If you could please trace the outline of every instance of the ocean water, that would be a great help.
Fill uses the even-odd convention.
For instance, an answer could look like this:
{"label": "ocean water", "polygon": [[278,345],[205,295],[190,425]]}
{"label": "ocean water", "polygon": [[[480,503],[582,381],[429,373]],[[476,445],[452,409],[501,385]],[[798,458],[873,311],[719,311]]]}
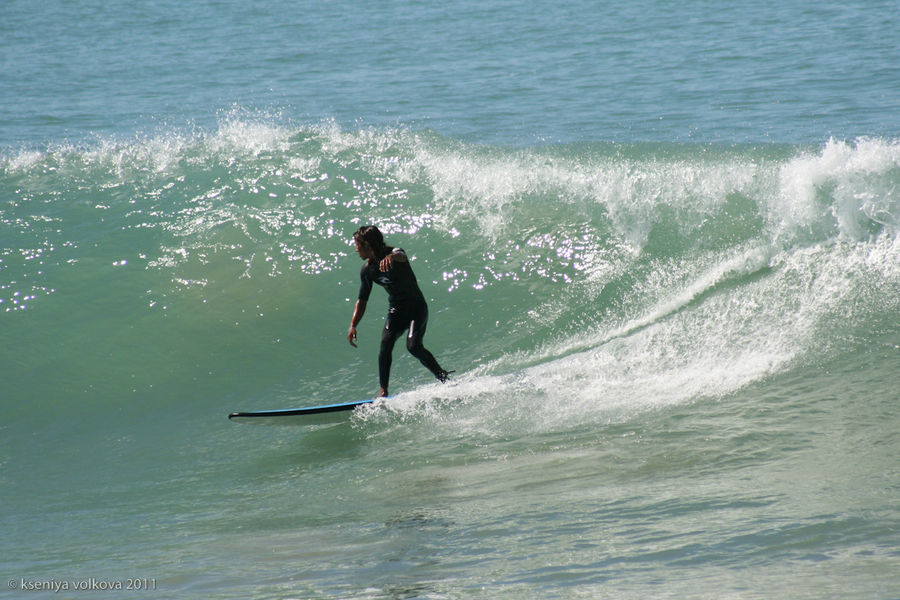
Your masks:
{"label": "ocean water", "polygon": [[[0,7],[0,556],[4,598],[404,599],[531,598],[900,598],[900,38],[897,2],[765,3],[725,8],[710,2],[557,3],[493,2],[86,2],[6,0]],[[407,252],[432,310],[426,344],[456,378],[442,386],[399,346],[395,351],[391,399],[326,428],[231,424],[231,411],[284,408],[365,398],[377,392],[376,353],[387,299],[376,289],[354,350],[345,342],[361,266],[349,239],[355,228],[373,222]]]}

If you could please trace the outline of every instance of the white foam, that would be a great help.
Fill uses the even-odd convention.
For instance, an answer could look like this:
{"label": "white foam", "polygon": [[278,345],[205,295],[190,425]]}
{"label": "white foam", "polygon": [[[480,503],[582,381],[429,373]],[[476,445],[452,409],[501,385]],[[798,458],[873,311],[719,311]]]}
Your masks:
{"label": "white foam", "polygon": [[810,231],[856,240],[866,239],[870,234],[872,223],[878,223],[895,236],[900,230],[900,143],[874,139],[862,139],[853,144],[831,139],[818,154],[804,154],[789,161],[780,168],[778,193],[770,202],[769,220],[777,228],[779,235],[791,237]]}

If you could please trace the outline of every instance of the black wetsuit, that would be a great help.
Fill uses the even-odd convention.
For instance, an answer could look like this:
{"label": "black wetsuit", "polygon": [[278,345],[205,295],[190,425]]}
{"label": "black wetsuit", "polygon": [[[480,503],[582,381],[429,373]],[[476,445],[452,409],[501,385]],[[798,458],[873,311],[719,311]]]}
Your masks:
{"label": "black wetsuit", "polygon": [[407,349],[414,356],[440,380],[446,379],[446,373],[439,365],[434,357],[424,346],[422,342],[426,329],[428,317],[428,308],[424,296],[419,288],[414,274],[408,261],[392,261],[391,270],[382,273],[379,268],[379,260],[369,260],[363,266],[361,272],[361,284],[358,297],[361,302],[368,302],[373,283],[377,283],[385,288],[389,297],[389,310],[382,335],[379,357],[379,375],[381,388],[388,389],[392,357],[392,351],[396,341],[408,328]]}

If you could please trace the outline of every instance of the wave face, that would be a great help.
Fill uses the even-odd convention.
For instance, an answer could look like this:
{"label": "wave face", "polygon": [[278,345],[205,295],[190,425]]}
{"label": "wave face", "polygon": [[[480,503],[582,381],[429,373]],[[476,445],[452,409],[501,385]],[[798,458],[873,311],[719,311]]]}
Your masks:
{"label": "wave face", "polygon": [[[472,145],[422,130],[285,124],[274,118],[234,113],[212,128],[9,152],[0,159],[0,294],[3,439],[0,454],[5,542],[0,549],[14,571],[46,578],[63,576],[35,558],[50,552],[65,569],[113,577],[135,558],[172,590],[205,597],[259,597],[260,590],[291,589],[301,596],[357,597],[336,581],[375,589],[368,597],[456,597],[500,573],[496,598],[555,588],[567,597],[604,594],[613,578],[620,597],[647,597],[646,570],[676,581],[666,590],[677,596],[683,567],[713,588],[792,582],[795,569],[826,558],[840,584],[881,594],[896,565],[896,515],[879,484],[893,471],[900,334],[900,143],[885,139],[832,140],[821,146],[739,146],[599,143],[522,147]],[[240,428],[224,419],[229,411],[288,407],[363,398],[377,390],[376,352],[386,299],[377,289],[360,328],[357,351],[345,343],[361,265],[349,241],[354,229],[372,222],[408,254],[432,310],[426,344],[457,377],[443,387],[398,347],[393,365],[394,400],[353,417],[351,425],[316,431]],[[372,570],[387,557],[401,565],[434,556],[437,571]],[[254,558],[253,586],[224,576],[247,555]],[[349,552],[371,567],[356,575],[336,567]],[[810,594],[838,581],[808,569]],[[111,558],[84,559],[83,547],[116,548]],[[412,587],[402,594],[391,587],[397,576]],[[697,531],[697,519],[720,524]]]}

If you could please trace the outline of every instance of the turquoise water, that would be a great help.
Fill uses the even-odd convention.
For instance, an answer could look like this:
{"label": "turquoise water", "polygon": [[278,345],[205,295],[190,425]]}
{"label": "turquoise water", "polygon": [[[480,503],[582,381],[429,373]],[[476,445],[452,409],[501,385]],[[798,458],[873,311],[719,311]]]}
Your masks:
{"label": "turquoise water", "polygon": [[[710,3],[535,6],[523,3],[200,3],[27,3],[14,0],[0,6],[0,379],[0,564],[8,582],[0,597],[327,598],[900,598],[900,416],[900,42],[895,3],[857,2],[834,8],[793,3],[721,9]],[[392,399],[327,428],[267,427],[230,423],[227,413],[354,400],[377,391],[376,352],[387,299],[376,289],[354,350],[345,342],[360,268],[349,235],[370,222],[407,250],[432,311],[426,344],[457,377],[442,387],[399,347],[395,353]]]}

